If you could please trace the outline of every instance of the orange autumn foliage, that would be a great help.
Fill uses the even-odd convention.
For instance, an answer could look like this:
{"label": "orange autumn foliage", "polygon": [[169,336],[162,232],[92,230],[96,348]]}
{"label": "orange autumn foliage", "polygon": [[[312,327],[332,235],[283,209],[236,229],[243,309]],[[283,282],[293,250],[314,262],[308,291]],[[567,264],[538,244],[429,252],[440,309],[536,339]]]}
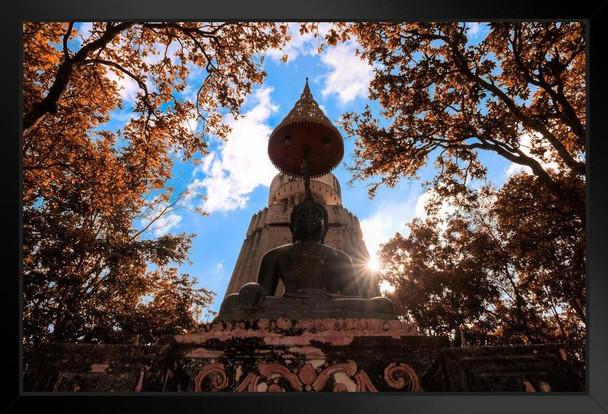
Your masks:
{"label": "orange autumn foliage", "polygon": [[[172,154],[179,150],[185,160],[196,162],[207,152],[206,136],[212,133],[224,138],[229,130],[222,121],[222,112],[238,116],[244,99],[265,76],[258,53],[285,43],[285,28],[273,23],[133,22],[94,22],[87,31],[81,25],[70,23],[25,22],[23,28],[23,232],[24,340],[27,346],[47,340],[64,341],[124,342],[136,332],[151,340],[156,335],[195,330],[198,319],[212,301],[212,291],[194,289],[195,279],[187,275],[178,275],[172,265],[187,261],[192,235],[186,234],[155,236],[139,225],[142,219],[157,220],[184,197],[166,185],[173,168]],[[106,127],[113,111],[130,107],[132,114],[118,130]],[[124,101],[120,85],[131,83],[135,89],[133,101]],[[204,74],[199,84],[188,84],[193,71]],[[204,126],[195,132],[188,126],[193,119]],[[152,218],[145,217],[151,210],[160,212]]]}

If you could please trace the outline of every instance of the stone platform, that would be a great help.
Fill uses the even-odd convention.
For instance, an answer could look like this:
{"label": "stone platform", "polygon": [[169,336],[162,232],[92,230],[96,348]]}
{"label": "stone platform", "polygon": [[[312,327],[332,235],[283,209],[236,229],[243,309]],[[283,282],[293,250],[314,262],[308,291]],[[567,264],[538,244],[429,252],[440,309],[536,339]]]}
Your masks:
{"label": "stone platform", "polygon": [[177,336],[172,346],[177,360],[181,362],[170,375],[176,379],[170,384],[171,390],[202,391],[260,392],[271,391],[300,391],[307,392],[330,391],[390,391],[413,392],[422,391],[420,378],[430,367],[442,348],[449,345],[447,337],[428,337],[418,335],[416,327],[396,320],[387,321],[376,319],[308,319],[293,321],[282,319],[271,321],[262,319],[255,322],[217,322],[209,327],[208,331],[192,335]]}
{"label": "stone platform", "polygon": [[270,320],[263,319],[255,321],[216,322],[206,325],[199,333],[167,337],[163,345],[128,345],[52,344],[39,349],[33,356],[26,356],[24,391],[111,392],[337,392],[379,392],[582,391],[582,387],[565,360],[565,352],[557,345],[542,345],[487,347],[451,347],[447,337],[420,336],[415,326],[396,320],[366,319],[332,319]]}

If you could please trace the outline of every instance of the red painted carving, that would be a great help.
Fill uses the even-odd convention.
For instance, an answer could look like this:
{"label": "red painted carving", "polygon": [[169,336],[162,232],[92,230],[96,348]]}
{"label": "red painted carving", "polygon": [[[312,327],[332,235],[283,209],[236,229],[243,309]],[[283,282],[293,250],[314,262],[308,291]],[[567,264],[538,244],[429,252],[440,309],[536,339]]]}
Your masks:
{"label": "red painted carving", "polygon": [[[258,392],[259,384],[266,382],[272,377],[277,375],[286,379],[295,391],[321,391],[326,387],[331,377],[340,371],[355,381],[357,392],[377,392],[376,388],[371,381],[368,375],[363,371],[359,371],[355,361],[349,361],[345,363],[332,364],[324,369],[318,368],[316,371],[312,365],[308,363],[293,372],[285,366],[277,363],[260,363],[257,368],[258,373],[250,372],[236,388],[235,392]],[[399,371],[405,369],[402,364],[398,366],[391,364],[385,371],[385,375],[393,375],[392,382],[402,389],[406,384]],[[266,392],[272,392],[285,391],[278,383],[272,382],[267,385]],[[335,382],[332,391],[337,392],[343,392],[348,391],[346,384]],[[401,387],[399,381],[404,382]]]}
{"label": "red painted carving", "polygon": [[195,392],[202,392],[201,385],[204,378],[209,377],[211,381],[211,391],[219,391],[225,388],[228,384],[228,378],[225,371],[223,364],[219,363],[214,363],[204,366],[195,378]]}
{"label": "red painted carving", "polygon": [[335,392],[346,392],[348,391],[345,385],[341,383],[336,383],[332,391]]}
{"label": "red painted carving", "polygon": [[324,319],[323,321],[322,319],[323,329],[324,330],[336,330],[338,327],[338,321],[335,319]]}
{"label": "red painted carving", "polygon": [[[278,376],[285,378],[294,391],[321,391],[326,387],[333,375],[339,372],[344,373],[347,377],[352,379],[356,385],[355,392],[378,392],[368,375],[363,371],[358,369],[357,365],[353,360],[348,362],[330,365],[324,369],[320,367],[316,369],[308,362],[298,369],[291,370],[285,366],[277,363],[260,363],[257,367],[257,373],[252,372],[248,373],[240,384],[235,388],[236,392],[257,392],[261,384],[267,384],[266,391],[271,392],[285,391],[278,382],[273,382],[271,378]],[[419,391],[420,387],[417,376],[408,365],[392,363],[385,370],[385,379],[394,388],[405,388],[411,391]],[[348,391],[347,385],[336,381],[331,391],[338,392]],[[200,389],[200,381],[204,376],[202,370],[197,377],[197,385]],[[217,371],[221,364],[212,364]],[[407,375],[407,380],[403,378]],[[223,365],[221,368],[223,373]]]}
{"label": "red painted carving", "polygon": [[300,370],[299,369],[298,376],[302,383],[306,386],[311,386],[313,383],[317,378],[317,373],[310,363],[306,363]]}
{"label": "red painted carving", "polygon": [[357,370],[357,366],[354,361],[348,361],[347,363],[335,364],[328,367],[321,372],[318,377],[312,385],[312,388],[317,391],[318,391],[324,388],[332,374],[342,371],[349,377],[354,376]]}
{"label": "red painted carving", "polygon": [[371,381],[368,375],[362,370],[355,374],[355,378],[357,386],[356,392],[378,392],[378,391]]}
{"label": "red painted carving", "polygon": [[267,392],[283,392],[285,391],[279,384],[273,383],[274,384],[270,384],[267,389]]}
{"label": "red painted carving", "polygon": [[275,323],[277,328],[283,330],[287,330],[291,329],[292,325],[292,323],[289,319],[283,318],[279,318]]}
{"label": "red painted carving", "polygon": [[345,322],[344,326],[346,330],[354,330],[359,329],[359,320],[357,319],[346,319]]}
{"label": "red painted carving", "polygon": [[265,377],[269,377],[273,374],[278,374],[284,377],[288,381],[295,391],[302,391],[302,385],[297,375],[293,373],[286,367],[277,363],[268,364],[264,363],[260,363],[258,366],[258,370],[261,375]]}
{"label": "red painted carving", "polygon": [[416,392],[421,391],[419,378],[413,369],[409,365],[402,363],[397,364],[396,362],[392,362],[384,369],[384,379],[389,386],[393,388],[405,391]]}
{"label": "red painted carving", "polygon": [[259,376],[254,373],[250,372],[245,378],[236,388],[235,391],[238,392],[256,392],[257,390],[258,382],[260,378]]}

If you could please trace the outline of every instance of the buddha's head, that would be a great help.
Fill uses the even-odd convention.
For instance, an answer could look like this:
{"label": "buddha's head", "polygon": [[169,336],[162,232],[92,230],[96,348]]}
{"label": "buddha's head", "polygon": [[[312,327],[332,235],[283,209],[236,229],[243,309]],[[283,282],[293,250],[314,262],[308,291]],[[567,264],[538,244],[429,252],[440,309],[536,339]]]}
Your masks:
{"label": "buddha's head", "polygon": [[310,197],[306,197],[302,202],[294,207],[291,213],[290,222],[290,229],[292,233],[294,243],[297,241],[311,241],[323,243],[328,230],[328,215],[327,211],[323,205],[315,201]]}

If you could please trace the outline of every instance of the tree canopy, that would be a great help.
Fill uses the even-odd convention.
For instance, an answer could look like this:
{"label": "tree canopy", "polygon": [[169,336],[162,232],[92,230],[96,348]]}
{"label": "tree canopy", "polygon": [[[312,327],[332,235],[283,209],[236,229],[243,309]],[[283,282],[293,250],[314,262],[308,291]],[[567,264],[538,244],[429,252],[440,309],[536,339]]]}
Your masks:
{"label": "tree canopy", "polygon": [[[194,288],[196,278],[178,274],[173,266],[187,260],[192,234],[154,236],[135,224],[143,220],[151,223],[172,209],[186,196],[167,185],[173,163],[172,154],[179,150],[185,160],[195,161],[206,152],[206,134],[212,133],[224,138],[228,131],[221,114],[224,109],[237,116],[245,96],[265,78],[259,53],[285,44],[285,28],[273,23],[93,22],[88,31],[73,23],[28,22],[23,25],[23,215],[24,343],[35,344],[45,340],[66,341],[126,341],[131,334],[153,335],[190,332],[212,299],[212,292]],[[120,86],[127,80],[135,83],[137,91],[132,107],[132,116],[118,131],[107,128],[111,113],[125,105]],[[204,70],[204,81],[199,85],[188,85],[190,72]],[[195,87],[194,99],[183,98],[188,86]],[[202,129],[191,130],[189,120],[202,121]]]}
{"label": "tree canopy", "polygon": [[[377,65],[370,86],[370,99],[377,99],[382,109],[381,117],[390,121],[386,127],[380,123],[369,107],[361,114],[348,113],[342,123],[349,134],[357,137],[356,161],[353,169],[356,178],[381,177],[381,183],[391,186],[401,177],[415,175],[433,155],[439,171],[437,179],[446,183],[484,177],[486,170],[478,157],[479,151],[491,151],[514,163],[528,167],[549,191],[558,192],[559,187],[545,165],[552,160],[562,171],[582,177],[585,173],[584,153],[586,136],[585,49],[585,25],[580,23],[490,23],[488,35],[476,44],[467,37],[467,25],[462,23],[427,23],[415,24],[359,23],[346,27],[346,35],[355,36],[362,57]],[[529,136],[530,143],[524,147],[522,136]]]}

